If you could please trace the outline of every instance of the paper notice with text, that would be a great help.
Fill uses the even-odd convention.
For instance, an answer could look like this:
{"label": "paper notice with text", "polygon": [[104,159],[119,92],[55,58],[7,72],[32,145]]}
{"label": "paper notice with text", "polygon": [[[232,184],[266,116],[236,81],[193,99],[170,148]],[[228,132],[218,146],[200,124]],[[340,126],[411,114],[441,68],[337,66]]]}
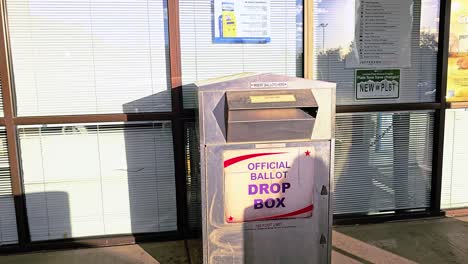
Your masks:
{"label": "paper notice with text", "polygon": [[413,2],[406,0],[356,0],[355,29],[355,36],[350,56],[347,57],[346,64],[346,68],[390,68],[392,67],[403,68],[411,66],[411,33],[413,20],[412,11]]}

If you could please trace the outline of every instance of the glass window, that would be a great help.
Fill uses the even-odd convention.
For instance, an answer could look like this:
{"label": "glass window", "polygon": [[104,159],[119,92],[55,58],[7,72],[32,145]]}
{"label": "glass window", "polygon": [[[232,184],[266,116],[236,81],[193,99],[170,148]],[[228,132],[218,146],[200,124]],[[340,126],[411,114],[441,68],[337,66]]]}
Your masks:
{"label": "glass window", "polygon": [[394,112],[339,114],[336,119],[335,191],[334,195],[335,203],[334,214],[358,213],[376,213],[401,209],[426,208],[430,206],[430,201],[432,170],[432,156],[434,115],[434,111],[419,111],[415,112]]}
{"label": "glass window", "polygon": [[410,56],[410,67],[400,69],[399,99],[356,100],[355,77],[355,68],[346,68],[345,63],[350,53],[354,39],[355,19],[355,8],[356,0],[336,0],[324,1],[314,0],[314,78],[337,83],[337,105],[396,103],[434,102],[436,91],[438,30],[439,26],[439,0],[415,0],[412,9],[407,11],[412,14],[412,20]]}
{"label": "glass window", "polygon": [[171,100],[169,86],[167,11],[165,0],[148,1],[144,0],[121,1],[99,0],[6,0],[7,8],[13,70],[18,116],[86,114],[151,112],[156,111],[171,111]]}
{"label": "glass window", "polygon": [[14,244],[18,242],[16,218],[13,193],[12,194],[11,176],[6,135],[5,127],[0,127],[0,245],[5,244]]}
{"label": "glass window", "polygon": [[270,17],[271,31],[271,42],[260,44],[222,44],[213,42],[213,27],[214,23],[213,6],[213,1],[185,0],[180,0],[180,22],[181,44],[182,76],[184,88],[184,107],[189,108],[196,107],[196,97],[193,82],[245,72],[268,72],[294,76],[303,76],[303,0],[271,1]]}
{"label": "glass window", "polygon": [[172,231],[177,230],[176,197],[171,122],[156,122],[152,123],[101,124],[94,125],[88,124],[65,125],[29,126],[19,127],[19,138],[28,217],[32,241],[102,235]]}

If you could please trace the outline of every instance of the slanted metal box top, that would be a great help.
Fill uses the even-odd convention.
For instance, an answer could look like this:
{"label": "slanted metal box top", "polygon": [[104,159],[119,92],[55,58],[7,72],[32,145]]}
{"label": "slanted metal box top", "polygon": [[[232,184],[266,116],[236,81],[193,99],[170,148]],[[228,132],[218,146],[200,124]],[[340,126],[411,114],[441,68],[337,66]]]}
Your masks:
{"label": "slanted metal box top", "polygon": [[296,89],[292,90],[264,90],[242,91],[226,91],[227,108],[226,112],[227,128],[227,142],[257,142],[289,140],[305,140],[310,139],[314,125],[317,105],[313,95],[310,89]]}
{"label": "slanted metal box top", "polygon": [[[255,74],[245,73],[243,74],[224,77],[197,83],[199,100],[199,119],[201,128],[200,135],[201,144],[230,144],[228,143],[304,140],[319,140],[334,138],[335,84],[331,83],[295,77],[272,74]],[[246,134],[240,138],[239,133]]]}

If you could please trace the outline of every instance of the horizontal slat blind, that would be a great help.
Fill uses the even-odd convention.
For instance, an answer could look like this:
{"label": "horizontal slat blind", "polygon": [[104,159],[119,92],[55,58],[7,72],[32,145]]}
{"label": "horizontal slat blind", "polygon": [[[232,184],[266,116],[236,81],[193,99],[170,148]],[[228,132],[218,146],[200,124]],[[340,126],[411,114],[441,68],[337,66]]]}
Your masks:
{"label": "horizontal slat blind", "polygon": [[117,234],[156,232],[176,230],[177,225],[172,133],[170,122],[151,123],[106,124],[90,125],[80,124],[67,126],[21,127],[19,133],[28,216],[32,240],[36,241],[75,237]]}
{"label": "horizontal slat blind", "polygon": [[445,134],[443,171],[442,194],[441,206],[444,208],[453,208],[468,207],[468,171],[466,168],[466,164],[468,160],[468,110],[464,109],[451,109],[446,111],[446,130]]}
{"label": "horizontal slat blind", "polygon": [[334,195],[335,203],[334,214],[356,213],[374,213],[399,209],[427,208],[430,204],[430,194],[432,171],[432,157],[434,112],[428,111],[416,112],[398,112],[338,114],[336,124],[335,189]]}
{"label": "horizontal slat blind", "polygon": [[16,217],[11,183],[11,179],[10,166],[8,156],[8,149],[6,139],[6,133],[5,128],[1,127],[0,130],[0,245],[5,244],[12,244],[17,243],[18,239],[17,232]]}
{"label": "horizontal slat blind", "polygon": [[112,113],[128,113],[162,111],[171,111],[171,103],[168,78],[168,38],[165,0],[31,0],[6,0],[7,6],[18,116]]}
{"label": "horizontal slat blind", "polygon": [[8,157],[8,151],[6,135],[6,131],[4,127],[0,127],[0,195],[12,195],[11,177],[9,160]]}
{"label": "horizontal slat blind", "polygon": [[201,225],[202,227],[201,218],[201,183],[200,160],[200,156],[199,139],[197,123],[191,122],[187,122],[185,126],[186,150],[187,174],[186,172],[188,214],[188,219],[190,230],[193,232],[201,232]]}
{"label": "horizontal slat blind", "polygon": [[244,72],[269,72],[294,76],[303,76],[302,19],[302,0],[271,1],[271,42],[266,44],[225,44],[213,43],[213,13],[212,1],[188,0],[179,0],[180,12],[181,51],[182,71],[182,76],[184,87],[184,107],[189,108],[196,107],[195,88],[192,83],[196,81]]}
{"label": "horizontal slat blind", "polygon": [[[400,99],[355,100],[355,68],[345,68],[345,58],[350,51],[350,47],[354,38],[354,5],[355,1],[314,1],[314,75],[316,79],[328,81],[337,83],[337,105],[370,104],[424,102],[435,102],[437,69],[437,49],[439,10],[439,0],[414,0],[412,13],[413,17],[413,26],[411,34],[411,67],[401,69]],[[323,29],[320,24],[326,25]]]}

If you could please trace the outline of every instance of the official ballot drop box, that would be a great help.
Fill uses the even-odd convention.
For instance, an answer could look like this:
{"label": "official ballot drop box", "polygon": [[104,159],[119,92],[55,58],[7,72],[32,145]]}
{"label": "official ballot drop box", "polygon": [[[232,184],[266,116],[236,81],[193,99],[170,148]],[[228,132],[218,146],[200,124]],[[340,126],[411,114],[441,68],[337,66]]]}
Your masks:
{"label": "official ballot drop box", "polygon": [[335,104],[335,84],[272,74],[244,74],[236,77],[227,77],[198,84],[200,140],[202,182],[203,254],[205,263],[329,263],[331,248],[331,227],[332,223],[331,202]]}

